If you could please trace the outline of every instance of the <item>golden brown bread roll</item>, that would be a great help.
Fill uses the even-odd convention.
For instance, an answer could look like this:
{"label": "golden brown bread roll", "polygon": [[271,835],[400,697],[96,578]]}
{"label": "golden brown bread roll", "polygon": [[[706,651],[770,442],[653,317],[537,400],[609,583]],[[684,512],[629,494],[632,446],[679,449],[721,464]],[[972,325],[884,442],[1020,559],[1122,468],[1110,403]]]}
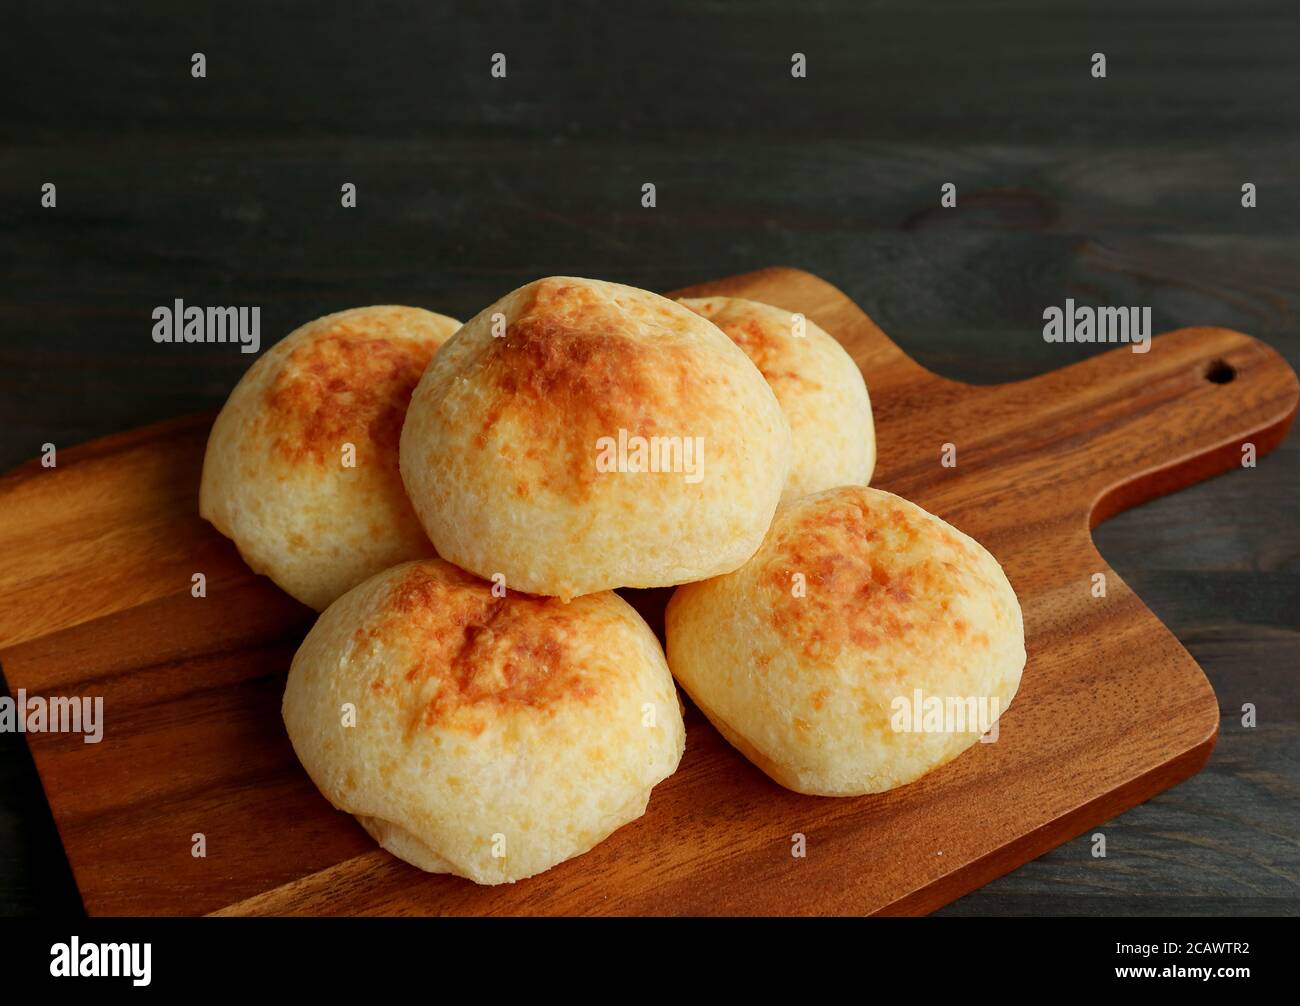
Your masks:
{"label": "golden brown bread roll", "polygon": [[982,546],[933,515],[895,495],[864,487],[841,487],[782,505],[762,546],[751,560],[734,573],[677,588],[665,614],[669,664],[679,683],[726,738],[769,776],[790,789],[814,795],[848,795],[879,792],[908,783],[960,754],[994,723],[1014,697],[1026,659],[1020,604],[998,563]]}
{"label": "golden brown bread roll", "polygon": [[375,576],[340,598],[321,616],[294,658],[284,695],[283,716],[296,753],[321,792],[339,809],[352,813],[387,850],[426,871],[452,873],[485,884],[513,882],[580,854],[645,811],[651,788],[675,770],[684,749],[684,730],[677,695],[659,644],[640,617],[614,593],[597,593],[566,602],[509,592],[495,597],[490,585],[439,559],[407,563]]}
{"label": "golden brown bread roll", "polygon": [[746,356],[712,324],[670,300],[631,287],[585,279],[553,277],[522,286],[469,321],[428,368],[412,398],[401,441],[401,469],[411,500],[440,555],[485,578],[501,573],[510,588],[567,598],[608,588],[666,586],[736,569],[759,546],[786,480],[790,463],[790,433],[772,391]]}
{"label": "golden brown bread roll", "polygon": [[233,390],[209,435],[200,491],[200,514],[235,543],[246,562],[303,603],[320,610],[361,580],[395,563],[435,554],[406,497],[398,469],[398,442],[410,394],[436,350],[460,325],[453,319],[409,306],[374,306],[330,314],[299,328],[258,359]]}
{"label": "golden brown bread roll", "polygon": [[791,429],[794,462],[782,495],[782,502],[841,485],[869,485],[874,467],[876,453],[871,401],[860,369],[838,341],[806,317],[797,326],[795,315],[776,307],[740,297],[684,298],[678,301],[714,323],[745,352],[773,389]]}

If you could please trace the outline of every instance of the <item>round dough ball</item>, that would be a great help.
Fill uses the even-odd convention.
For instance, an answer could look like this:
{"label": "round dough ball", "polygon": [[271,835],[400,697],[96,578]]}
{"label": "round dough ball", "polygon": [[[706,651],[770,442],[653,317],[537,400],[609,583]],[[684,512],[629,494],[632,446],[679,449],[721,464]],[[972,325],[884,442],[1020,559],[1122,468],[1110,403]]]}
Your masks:
{"label": "round dough ball", "polygon": [[435,554],[405,494],[397,463],[400,431],[411,394],[430,359],[460,325],[453,318],[406,306],[374,306],[333,313],[302,326],[265,353],[240,380],[220,413],[209,436],[200,489],[200,514],[236,544],[247,565],[317,611],[369,576],[396,563]]}
{"label": "round dough ball", "polygon": [[737,569],[758,547],[780,497],[791,460],[789,430],[771,390],[745,355],[712,324],[672,301],[635,288],[585,279],[553,277],[519,288],[466,323],[428,368],[412,398],[401,440],[401,468],[410,498],[440,555],[486,579],[501,573],[510,589],[568,598],[608,588],[668,586]]}
{"label": "round dough ball", "polygon": [[[677,695],[658,641],[631,607],[608,591],[568,602],[510,592],[497,598],[486,583],[439,559],[410,562],[375,576],[342,597],[321,616],[292,661],[282,712],[295,751],[313,781],[334,806],[354,815],[386,850],[425,871],[453,873],[481,884],[511,883],[581,854],[645,811],[652,787],[676,770],[686,739]],[[344,725],[345,704],[355,707],[355,726]]]}
{"label": "round dough ball", "polygon": [[835,796],[881,792],[912,781],[952,759],[978,740],[1013,700],[1026,659],[1020,606],[998,562],[978,543],[920,507],[891,494],[864,487],[840,487],[782,505],[759,552],[737,572],[677,589],[665,615],[668,659],[677,680],[728,741],[777,782],[800,793]]}
{"label": "round dough ball", "polygon": [[836,486],[869,484],[875,466],[876,448],[871,403],[861,371],[838,341],[810,320],[804,318],[802,335],[795,335],[795,315],[779,308],[740,297],[683,298],[679,302],[714,323],[744,351],[772,388],[791,429],[794,462],[782,495],[782,503]]}

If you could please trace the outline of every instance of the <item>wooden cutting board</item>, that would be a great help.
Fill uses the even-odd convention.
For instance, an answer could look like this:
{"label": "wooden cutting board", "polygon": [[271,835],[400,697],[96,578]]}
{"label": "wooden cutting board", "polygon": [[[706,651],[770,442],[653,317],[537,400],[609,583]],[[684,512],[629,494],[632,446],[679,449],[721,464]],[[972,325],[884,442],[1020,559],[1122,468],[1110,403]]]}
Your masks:
{"label": "wooden cutting board", "polygon": [[[728,746],[696,710],[689,709],[686,753],[678,773],[655,789],[646,815],[586,854],[532,879],[496,889],[422,873],[380,851],[350,817],[332,810],[299,767],[280,722],[279,705],[287,667],[313,615],[245,567],[233,547],[197,516],[197,488],[210,415],[169,422],[60,451],[56,469],[29,464],[0,479],[0,659],[11,693],[104,696],[106,736],[95,746],[70,733],[26,735],[87,909],[92,914],[298,913],[920,914],[947,902],[1199,771],[1215,743],[1220,715],[1215,695],[1192,657],[1107,565],[1093,545],[1089,528],[1119,510],[1240,465],[1245,441],[1263,455],[1284,438],[1300,397],[1296,376],[1279,355],[1251,337],[1218,328],[1185,329],[1159,336],[1145,356],[1123,347],[1032,380],[982,388],[941,379],[913,362],[840,292],[811,274],[772,268],[682,292],[741,295],[802,312],[841,340],[865,372],[876,412],[879,459],[873,484],[914,500],[978,539],[1001,561],[1023,604],[1029,657],[1021,688],[992,744],[980,744],[914,785],[883,795],[848,799],[807,798],[779,788]],[[654,620],[667,592],[634,592],[637,604]],[[195,571],[207,574],[207,598],[190,596]],[[956,445],[957,467],[939,464],[944,443]],[[806,836],[806,857],[790,854],[795,833]],[[197,833],[206,836],[206,858],[190,854]],[[1092,595],[1096,573],[1106,576],[1106,597]]]}

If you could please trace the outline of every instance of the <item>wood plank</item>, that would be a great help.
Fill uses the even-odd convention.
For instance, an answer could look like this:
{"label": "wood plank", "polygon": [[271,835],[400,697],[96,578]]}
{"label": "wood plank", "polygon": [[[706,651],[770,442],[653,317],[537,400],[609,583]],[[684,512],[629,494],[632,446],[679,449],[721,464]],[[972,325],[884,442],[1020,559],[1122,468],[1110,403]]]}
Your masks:
{"label": "wood plank", "polygon": [[[1120,349],[1026,381],[979,387],[939,378],[912,361],[839,291],[806,272],[773,268],[690,289],[690,293],[736,293],[802,311],[841,339],[864,369],[876,408],[880,456],[876,485],[915,499],[985,543],[1003,563],[1024,607],[1030,664],[995,744],[980,745],[913,785],[879,796],[836,801],[783,791],[736,754],[693,709],[689,712],[687,752],[679,772],[655,790],[647,814],[584,856],[509,888],[480,888],[455,878],[426,876],[378,851],[351,819],[330,809],[296,763],[278,718],[279,697],[289,658],[311,615],[245,569],[232,548],[193,513],[207,418],[183,420],[65,451],[55,471],[26,466],[0,481],[0,658],[12,689],[105,696],[106,740],[97,747],[65,735],[27,736],[88,911],[95,913],[309,912],[440,913],[913,913],[931,910],[1188,776],[1203,765],[1218,733],[1218,701],[1194,660],[1097,553],[1089,530],[1096,519],[1238,465],[1242,440],[1251,439],[1263,455],[1285,436],[1300,396],[1294,372],[1265,344],[1222,328],[1185,329],[1158,337],[1149,355]],[[209,573],[209,597],[192,599],[188,579],[195,570]],[[1214,384],[1204,374],[1218,360],[1234,368],[1233,381]],[[808,835],[808,859],[788,855],[793,832]],[[208,858],[190,857],[190,835],[208,836]],[[957,468],[938,464],[944,442],[957,444]],[[1107,598],[1092,598],[1090,577],[1107,574]],[[655,596],[638,599],[653,616]]]}

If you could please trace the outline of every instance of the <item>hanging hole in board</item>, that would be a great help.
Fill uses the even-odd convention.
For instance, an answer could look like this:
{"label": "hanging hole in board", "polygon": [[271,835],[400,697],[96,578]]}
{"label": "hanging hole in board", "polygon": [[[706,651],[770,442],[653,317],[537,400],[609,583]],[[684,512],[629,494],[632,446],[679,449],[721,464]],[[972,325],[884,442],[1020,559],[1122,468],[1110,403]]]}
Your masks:
{"label": "hanging hole in board", "polygon": [[1216,359],[1208,364],[1204,372],[1205,379],[1216,384],[1228,384],[1236,378],[1236,369],[1226,361],[1221,359]]}

